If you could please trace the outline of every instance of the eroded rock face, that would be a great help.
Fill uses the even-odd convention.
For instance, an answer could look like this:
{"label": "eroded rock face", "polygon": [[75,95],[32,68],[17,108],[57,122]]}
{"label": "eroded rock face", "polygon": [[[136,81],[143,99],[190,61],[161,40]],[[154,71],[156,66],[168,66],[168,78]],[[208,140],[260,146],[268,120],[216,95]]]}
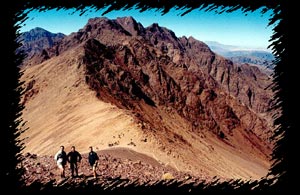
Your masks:
{"label": "eroded rock face", "polygon": [[[44,30],[35,29],[24,35],[24,47],[31,46],[25,51],[31,56],[35,54],[34,62],[41,62],[58,55],[62,52],[71,48],[90,39],[94,39],[107,46],[116,46],[108,49],[113,50],[122,46],[122,49],[127,50],[123,57],[127,58],[131,54],[139,50],[136,57],[140,58],[140,63],[148,63],[148,61],[156,61],[160,58],[168,58],[167,60],[174,63],[169,66],[178,67],[183,67],[190,72],[197,72],[201,71],[212,76],[215,81],[229,94],[235,97],[257,113],[266,113],[270,107],[272,96],[272,91],[268,88],[272,81],[271,77],[263,73],[259,68],[245,64],[240,65],[234,64],[229,60],[222,57],[212,52],[206,44],[191,37],[187,38],[185,37],[177,38],[173,32],[157,24],[153,24],[149,27],[145,28],[131,17],[125,17],[114,20],[110,20],[106,18],[98,18],[90,19],[87,25],[77,33],[73,33],[60,41],[65,35],[51,33]],[[133,50],[128,53],[129,45]],[[30,35],[35,34],[34,40]],[[138,49],[142,47],[147,49]],[[126,63],[128,59],[123,61]]]}
{"label": "eroded rock face", "polygon": [[[100,18],[92,20],[81,31],[87,39],[83,44],[85,53],[82,61],[86,66],[86,81],[98,94],[99,98],[119,104],[119,106],[134,110],[143,114],[137,103],[143,100],[147,104],[155,107],[162,106],[174,108],[179,114],[191,122],[196,129],[208,129],[219,134],[231,135],[233,130],[241,128],[252,131],[261,136],[266,140],[271,133],[265,120],[257,116],[257,113],[264,113],[270,108],[271,92],[265,89],[272,81],[256,67],[248,65],[236,65],[224,58],[215,54],[203,43],[192,38],[177,38],[173,32],[156,24],[144,29],[130,18],[112,21]],[[117,34],[112,33],[108,36],[115,36],[113,43],[108,41],[106,36],[85,34],[91,27],[95,28],[91,32],[104,32],[109,29],[114,32],[111,28],[117,30]],[[125,30],[122,26],[125,20],[129,20]],[[155,127],[155,121],[150,121]],[[128,34],[126,30],[133,31]]]}
{"label": "eroded rock face", "polygon": [[[87,25],[76,33],[72,33],[50,49],[45,50],[43,58],[37,54],[36,58],[42,61],[58,56],[64,52],[76,47],[84,51],[79,56],[81,63],[85,70],[85,81],[96,93],[98,98],[128,110],[132,112],[139,123],[144,124],[142,129],[157,134],[162,131],[171,136],[177,137],[180,142],[190,144],[183,138],[168,130],[170,124],[165,123],[163,113],[174,112],[189,122],[192,132],[213,132],[220,140],[235,148],[243,150],[245,142],[249,150],[254,150],[262,154],[263,158],[268,158],[271,151],[271,144],[269,140],[272,133],[270,122],[260,116],[269,109],[272,93],[265,88],[271,83],[270,78],[255,67],[248,65],[235,65],[230,61],[212,52],[206,44],[191,37],[177,38],[173,32],[156,24],[145,28],[131,17],[112,20],[105,18],[90,19]],[[29,86],[27,98],[37,93]]]}

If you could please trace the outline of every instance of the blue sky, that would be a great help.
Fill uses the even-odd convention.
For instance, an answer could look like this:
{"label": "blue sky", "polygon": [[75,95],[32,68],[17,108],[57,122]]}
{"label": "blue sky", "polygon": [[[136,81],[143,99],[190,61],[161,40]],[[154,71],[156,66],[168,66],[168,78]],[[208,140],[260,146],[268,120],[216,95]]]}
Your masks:
{"label": "blue sky", "polygon": [[[241,46],[247,48],[255,48],[266,49],[269,44],[270,37],[273,33],[272,30],[273,26],[268,26],[269,18],[271,17],[272,11],[268,11],[266,14],[262,15],[259,11],[247,13],[247,16],[240,11],[236,11],[231,13],[216,14],[215,12],[207,12],[195,10],[184,16],[179,16],[179,14],[184,12],[172,10],[168,13],[162,16],[161,13],[154,11],[146,11],[141,13],[137,10],[133,9],[129,11],[113,11],[103,16],[112,19],[125,16],[132,16],[145,27],[149,26],[153,23],[157,23],[160,25],[172,30],[179,37],[184,35],[188,37],[192,36],[201,41],[216,41],[224,44]],[[104,10],[100,10],[96,12],[92,9],[84,14],[83,16],[79,16],[80,13],[70,9],[68,10],[51,10],[44,12],[39,12],[35,10],[29,13],[29,19],[26,20],[21,29],[21,32],[28,31],[33,28],[40,27],[54,33],[61,32],[67,35],[72,32],[76,32],[86,24],[89,18],[100,17]]]}

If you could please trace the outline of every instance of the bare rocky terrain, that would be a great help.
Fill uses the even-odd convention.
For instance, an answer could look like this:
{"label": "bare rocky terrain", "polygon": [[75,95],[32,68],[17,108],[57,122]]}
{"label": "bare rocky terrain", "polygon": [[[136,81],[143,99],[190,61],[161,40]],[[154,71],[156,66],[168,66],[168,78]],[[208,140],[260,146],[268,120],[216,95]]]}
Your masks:
{"label": "bare rocky terrain", "polygon": [[[122,177],[130,177],[129,173],[141,176],[141,180],[148,178],[161,178],[166,171],[177,177],[182,177],[187,174],[206,179],[216,176],[223,179],[259,179],[266,176],[271,163],[270,156],[273,145],[270,139],[273,132],[271,113],[267,111],[271,108],[272,92],[268,87],[272,82],[272,78],[257,67],[246,64],[238,65],[227,59],[212,52],[206,44],[191,37],[178,37],[170,30],[155,24],[145,28],[131,17],[112,19],[103,18],[90,19],[82,29],[63,38],[54,45],[34,55],[23,68],[24,73],[21,79],[24,83],[25,92],[22,101],[24,106],[23,117],[28,128],[22,135],[26,146],[24,153],[37,154],[37,159],[27,158],[28,166],[43,160],[43,171],[54,174],[55,165],[51,157],[61,144],[68,148],[74,145],[82,153],[86,153],[90,144],[100,152],[121,147],[129,149],[147,157],[140,160],[144,168],[134,170],[134,161],[129,160],[130,153],[117,150],[118,156],[126,159],[119,162],[121,170],[128,170],[121,173]],[[113,158],[106,154],[100,157],[106,163],[109,167]],[[106,175],[101,164],[99,170],[103,177],[112,176],[116,170]],[[159,163],[157,170],[149,162],[149,157]],[[33,181],[32,171],[29,167],[27,178]],[[82,175],[88,175],[88,170],[82,169]]]}
{"label": "bare rocky terrain", "polygon": [[[87,154],[82,154],[82,160],[78,164],[79,169],[78,173],[79,173],[78,177],[71,178],[71,174],[68,163],[66,166],[66,178],[61,178],[53,156],[38,156],[34,154],[26,153],[24,156],[23,164],[25,171],[24,177],[26,185],[31,185],[32,183],[37,181],[43,184],[50,182],[57,186],[67,183],[79,183],[85,181],[91,181],[95,184],[104,184],[111,179],[118,178],[128,181],[129,183],[136,182],[140,184],[146,184],[144,183],[153,184],[159,181],[167,181],[172,179],[180,181],[197,182],[202,182],[200,181],[209,182],[214,180],[204,175],[200,176],[196,176],[188,173],[176,171],[173,168],[160,163],[154,159],[145,155],[126,148],[118,148],[114,149],[103,150],[98,152],[99,160],[99,164],[97,168],[97,179],[93,179],[92,170],[88,163]],[[221,182],[223,178],[219,178]]]}

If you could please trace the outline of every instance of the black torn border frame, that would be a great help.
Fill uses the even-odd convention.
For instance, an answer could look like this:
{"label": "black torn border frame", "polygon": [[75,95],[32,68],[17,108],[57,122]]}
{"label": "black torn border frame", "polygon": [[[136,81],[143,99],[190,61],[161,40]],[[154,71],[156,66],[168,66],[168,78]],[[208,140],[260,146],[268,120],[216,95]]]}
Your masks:
{"label": "black torn border frame", "polygon": [[[175,193],[182,194],[186,193],[193,194],[239,194],[249,192],[255,194],[283,193],[291,190],[291,152],[288,147],[288,142],[291,138],[290,134],[296,130],[296,115],[292,115],[296,109],[293,91],[291,84],[294,78],[292,74],[291,62],[292,40],[287,38],[290,33],[288,23],[289,12],[286,0],[83,0],[11,0],[1,7],[0,18],[0,30],[4,41],[0,46],[0,53],[3,73],[0,84],[4,92],[4,100],[0,101],[2,114],[1,120],[1,138],[3,161],[1,169],[1,191],[22,194],[47,194],[62,193],[83,194],[98,193],[102,194],[125,193]],[[121,10],[136,9],[141,12],[152,9],[162,14],[168,13],[171,9],[182,10],[181,17],[193,10],[215,11],[219,14],[242,9],[245,14],[262,8],[262,14],[271,9],[274,13],[268,25],[277,24],[273,29],[273,34],[270,38],[270,47],[275,55],[274,82],[272,88],[275,92],[275,108],[281,109],[281,116],[274,116],[276,128],[273,138],[277,140],[272,155],[273,163],[268,175],[274,176],[251,182],[243,182],[239,180],[232,180],[228,182],[219,182],[217,178],[213,183],[208,184],[204,182],[196,185],[192,183],[183,185],[180,181],[161,182],[151,185],[138,185],[134,183],[128,183],[124,180],[118,179],[112,180],[112,185],[107,188],[89,183],[81,183],[77,185],[68,185],[61,187],[53,187],[51,183],[42,185],[38,181],[30,186],[24,186],[22,176],[23,170],[16,166],[21,160],[21,152],[25,146],[19,136],[24,130],[17,128],[25,122],[20,118],[23,108],[20,104],[20,96],[23,92],[19,79],[22,73],[18,67],[25,55],[14,53],[20,44],[16,40],[21,23],[27,19],[26,11],[36,9],[41,11],[51,9],[67,9],[74,8],[83,15],[89,8],[104,9],[103,15],[114,10]]]}

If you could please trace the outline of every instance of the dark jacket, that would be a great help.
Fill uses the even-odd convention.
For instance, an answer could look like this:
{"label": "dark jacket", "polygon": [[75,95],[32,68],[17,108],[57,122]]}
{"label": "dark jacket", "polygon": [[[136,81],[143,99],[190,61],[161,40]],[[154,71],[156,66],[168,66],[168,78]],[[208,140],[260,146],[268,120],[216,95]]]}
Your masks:
{"label": "dark jacket", "polygon": [[96,152],[92,151],[91,153],[90,151],[88,156],[89,164],[92,166],[95,164],[96,160],[99,160],[99,158]]}
{"label": "dark jacket", "polygon": [[72,151],[68,153],[67,158],[69,163],[76,163],[80,161],[81,161],[82,158],[79,152],[75,151],[74,152]]}

